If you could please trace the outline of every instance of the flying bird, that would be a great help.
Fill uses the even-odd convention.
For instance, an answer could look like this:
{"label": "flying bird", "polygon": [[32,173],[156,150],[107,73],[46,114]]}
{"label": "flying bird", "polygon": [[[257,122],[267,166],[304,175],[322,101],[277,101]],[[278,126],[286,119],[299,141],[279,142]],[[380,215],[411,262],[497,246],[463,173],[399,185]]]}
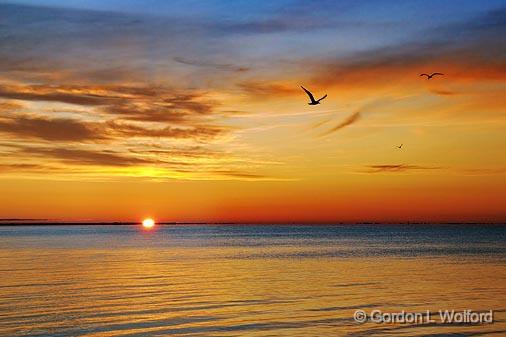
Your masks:
{"label": "flying bird", "polygon": [[442,73],[437,72],[430,74],[431,75],[424,73],[420,74],[420,76],[427,76],[427,79],[430,80],[433,76],[438,75],[445,75]]}
{"label": "flying bird", "polygon": [[308,90],[302,86],[301,87],[306,93],[309,97],[311,102],[307,104],[312,105],[316,105],[320,104],[320,101],[327,97],[327,94],[326,94],[322,97],[316,101],[312,93]]}
{"label": "flying bird", "polygon": [[396,147],[400,149],[401,149],[403,145],[404,144],[400,144],[400,145]]}

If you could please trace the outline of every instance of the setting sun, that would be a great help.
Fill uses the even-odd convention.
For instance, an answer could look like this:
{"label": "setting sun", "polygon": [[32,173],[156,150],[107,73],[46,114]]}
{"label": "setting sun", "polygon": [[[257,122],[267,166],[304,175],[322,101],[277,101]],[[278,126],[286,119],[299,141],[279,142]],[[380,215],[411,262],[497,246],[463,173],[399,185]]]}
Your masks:
{"label": "setting sun", "polygon": [[365,0],[359,1],[241,0],[163,0],[0,0],[0,310],[0,336],[46,336],[223,335],[266,336],[390,335],[419,336],[492,336],[506,330],[506,0]]}
{"label": "setting sun", "polygon": [[142,221],[142,226],[147,229],[149,229],[153,227],[154,227],[155,223],[155,221],[154,220],[150,218],[147,218]]}

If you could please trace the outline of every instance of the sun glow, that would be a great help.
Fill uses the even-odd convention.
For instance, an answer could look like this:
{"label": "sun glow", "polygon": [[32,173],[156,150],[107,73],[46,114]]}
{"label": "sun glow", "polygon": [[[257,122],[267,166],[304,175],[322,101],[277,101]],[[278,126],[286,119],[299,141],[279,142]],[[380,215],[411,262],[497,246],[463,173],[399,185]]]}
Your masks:
{"label": "sun glow", "polygon": [[154,220],[150,218],[147,218],[142,221],[142,226],[147,229],[150,229],[154,227],[155,223],[155,221]]}

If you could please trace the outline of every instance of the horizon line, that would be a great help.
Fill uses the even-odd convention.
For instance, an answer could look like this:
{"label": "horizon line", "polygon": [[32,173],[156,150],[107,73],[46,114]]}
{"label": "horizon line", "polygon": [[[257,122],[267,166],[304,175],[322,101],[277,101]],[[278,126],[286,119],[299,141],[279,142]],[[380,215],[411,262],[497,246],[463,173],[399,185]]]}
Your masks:
{"label": "horizon line", "polygon": [[[266,221],[253,222],[249,221],[234,222],[220,221],[163,221],[155,223],[157,226],[176,225],[506,225],[506,222],[498,221],[422,221],[415,220],[411,221],[315,221],[311,222],[305,221],[270,222]],[[63,226],[86,225],[141,225],[142,221],[106,221],[84,220],[78,220],[74,221],[70,220],[31,219],[22,219],[11,218],[7,219],[0,219],[0,226]]]}

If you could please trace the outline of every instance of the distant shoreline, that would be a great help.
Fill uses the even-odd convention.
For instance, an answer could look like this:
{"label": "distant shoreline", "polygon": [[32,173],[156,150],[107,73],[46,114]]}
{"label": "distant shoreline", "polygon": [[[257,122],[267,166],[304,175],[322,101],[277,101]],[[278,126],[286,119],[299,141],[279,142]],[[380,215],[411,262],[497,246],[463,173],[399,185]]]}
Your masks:
{"label": "distant shoreline", "polygon": [[[158,222],[156,226],[168,226],[203,225],[219,225],[242,226],[270,226],[274,225],[281,226],[332,226],[355,225],[423,225],[439,226],[450,225],[460,226],[463,225],[476,225],[499,226],[506,226],[506,223],[484,222],[320,222],[309,222],[273,223],[264,222],[260,223],[238,222]],[[25,220],[0,219],[0,227],[15,226],[96,226],[115,225],[122,226],[141,225],[141,222],[84,222],[55,221]]]}

